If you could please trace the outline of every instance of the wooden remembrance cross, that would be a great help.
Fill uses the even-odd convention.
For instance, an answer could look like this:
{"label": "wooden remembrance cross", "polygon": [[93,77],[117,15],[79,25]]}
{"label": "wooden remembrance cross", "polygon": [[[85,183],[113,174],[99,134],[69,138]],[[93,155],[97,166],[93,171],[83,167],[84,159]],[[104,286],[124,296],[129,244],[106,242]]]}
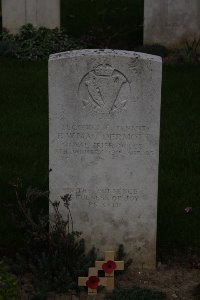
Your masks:
{"label": "wooden remembrance cross", "polygon": [[118,270],[124,270],[124,261],[115,261],[114,258],[115,252],[113,251],[105,251],[105,261],[96,261],[95,266],[97,269],[98,270],[103,270],[107,279],[106,289],[111,292],[114,288],[114,272]]}
{"label": "wooden remembrance cross", "polygon": [[[114,260],[114,256],[115,252],[113,251],[105,251],[105,260],[103,261],[96,261],[95,263],[95,267],[93,268],[89,268],[89,270],[88,277],[79,277],[78,280],[78,285],[81,286],[87,286],[88,288],[88,295],[96,295],[98,286],[105,286],[108,291],[112,291],[114,288],[114,272],[118,270],[124,270],[124,261],[116,261]],[[105,277],[98,277],[98,271],[104,271],[105,273]]]}
{"label": "wooden remembrance cross", "polygon": [[[104,286],[108,285],[107,284],[107,282],[106,277],[98,277],[98,271],[96,267],[94,268],[89,268],[88,277],[78,277],[78,285],[81,286],[88,286],[88,295],[97,295],[97,288],[99,285]],[[93,286],[95,288],[90,288],[89,286]]]}

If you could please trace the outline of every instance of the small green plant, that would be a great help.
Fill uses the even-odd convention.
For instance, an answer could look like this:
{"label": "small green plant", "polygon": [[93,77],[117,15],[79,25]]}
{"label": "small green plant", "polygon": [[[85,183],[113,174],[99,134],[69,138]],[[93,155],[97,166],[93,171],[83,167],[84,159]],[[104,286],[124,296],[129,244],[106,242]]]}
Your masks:
{"label": "small green plant", "polygon": [[200,300],[200,284],[198,285],[194,288],[193,293],[194,299],[199,300]]}
{"label": "small green plant", "polygon": [[17,293],[16,282],[16,278],[11,274],[7,265],[2,261],[0,261],[0,300],[17,300]]}
{"label": "small green plant", "polygon": [[24,60],[38,60],[36,59],[44,60],[48,59],[49,55],[57,52],[61,52],[74,49],[80,48],[80,44],[75,39],[69,38],[65,31],[57,28],[53,29],[49,29],[44,27],[36,28],[30,24],[22,26],[18,34],[14,35],[5,30],[2,33],[0,37],[0,56],[9,56]]}
{"label": "small green plant", "polygon": [[108,295],[107,295],[106,299],[113,300],[164,300],[166,299],[166,295],[164,293],[148,289],[134,286],[133,287],[128,289],[124,289],[114,290],[112,294]]}
{"label": "small green plant", "polygon": [[191,42],[186,41],[185,46],[185,60],[190,63],[194,63],[197,59],[198,55],[198,50],[200,43],[200,39],[197,40],[195,39]]}
{"label": "small green plant", "polygon": [[124,245],[120,244],[117,251],[116,256],[116,260],[120,261],[123,260],[125,261],[124,267],[125,271],[129,268],[133,261],[131,258],[127,259],[127,254],[126,254],[124,249]]}

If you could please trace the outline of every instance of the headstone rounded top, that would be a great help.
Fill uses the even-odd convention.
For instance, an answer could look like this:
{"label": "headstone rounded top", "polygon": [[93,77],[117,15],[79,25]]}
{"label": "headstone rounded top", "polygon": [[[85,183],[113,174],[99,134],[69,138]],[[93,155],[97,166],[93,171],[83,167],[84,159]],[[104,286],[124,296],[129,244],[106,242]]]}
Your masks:
{"label": "headstone rounded top", "polygon": [[49,58],[49,61],[54,60],[64,59],[69,58],[83,56],[105,56],[103,55],[110,56],[115,56],[132,57],[144,60],[149,60],[162,63],[162,58],[159,56],[149,54],[138,52],[123,50],[103,49],[83,49],[81,50],[75,50],[63,52],[59,53],[51,54]]}

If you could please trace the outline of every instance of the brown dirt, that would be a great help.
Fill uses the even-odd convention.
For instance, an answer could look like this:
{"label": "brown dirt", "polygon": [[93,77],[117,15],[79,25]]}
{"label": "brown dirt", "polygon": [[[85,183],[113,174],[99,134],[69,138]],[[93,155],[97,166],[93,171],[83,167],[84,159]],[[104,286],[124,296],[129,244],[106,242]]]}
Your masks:
{"label": "brown dirt", "polygon": [[190,300],[194,299],[192,294],[194,287],[200,284],[200,269],[189,268],[178,266],[173,267],[165,265],[160,264],[156,271],[133,271],[126,275],[121,275],[121,278],[119,279],[119,283],[122,288],[129,287],[135,285],[146,288],[154,289],[163,292],[167,294],[167,299],[172,299]]}
{"label": "brown dirt", "polygon": [[[157,269],[153,271],[145,270],[135,270],[127,272],[116,277],[116,286],[123,288],[129,288],[135,285],[141,287],[157,290],[166,293],[168,300],[190,300],[194,299],[192,295],[195,286],[200,285],[200,268],[189,267],[185,266],[179,265],[172,266],[159,263]],[[93,299],[97,300],[104,299],[104,293],[99,293],[96,298],[92,298],[87,296],[86,292],[82,292],[79,296],[75,292],[69,295],[64,294],[60,295],[53,294],[49,294],[48,300],[84,300],[88,299],[93,300]],[[21,290],[20,300],[30,300],[30,292],[32,292],[32,288],[30,282],[29,277],[25,278],[27,279],[23,279],[24,286]]]}

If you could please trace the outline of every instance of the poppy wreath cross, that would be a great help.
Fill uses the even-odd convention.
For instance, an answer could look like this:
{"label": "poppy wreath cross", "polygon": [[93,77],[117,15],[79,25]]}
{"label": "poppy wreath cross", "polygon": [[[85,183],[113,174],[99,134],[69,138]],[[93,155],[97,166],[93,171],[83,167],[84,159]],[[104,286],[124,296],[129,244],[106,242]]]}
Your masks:
{"label": "poppy wreath cross", "polygon": [[105,251],[105,261],[96,261],[95,266],[99,271],[102,270],[105,272],[105,276],[107,279],[107,283],[106,288],[108,291],[112,291],[114,288],[114,272],[118,270],[124,270],[124,261],[116,261],[114,260],[115,252],[113,251]]}
{"label": "poppy wreath cross", "polygon": [[97,290],[98,286],[106,286],[107,284],[107,278],[105,277],[98,277],[98,270],[95,268],[89,268],[88,277],[78,277],[78,285],[81,286],[87,286],[88,288],[88,295],[95,295],[97,294]]}

